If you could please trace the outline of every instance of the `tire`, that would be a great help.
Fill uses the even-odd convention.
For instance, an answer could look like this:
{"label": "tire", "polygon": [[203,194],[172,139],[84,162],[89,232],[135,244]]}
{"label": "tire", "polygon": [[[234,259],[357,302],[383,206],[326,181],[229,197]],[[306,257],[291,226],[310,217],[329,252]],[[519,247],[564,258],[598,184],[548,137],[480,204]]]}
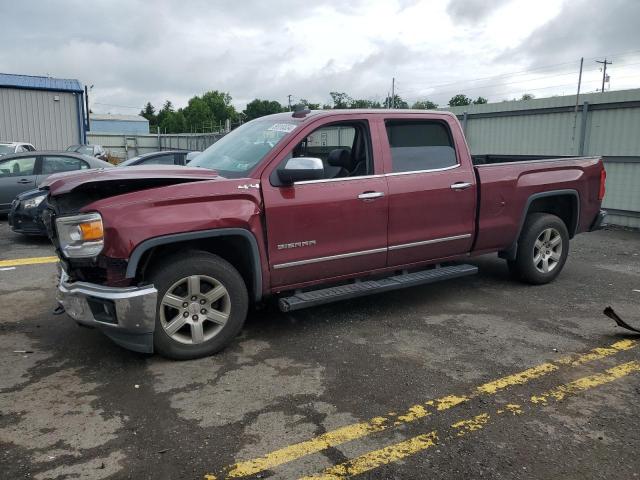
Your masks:
{"label": "tire", "polygon": [[518,243],[518,248],[515,261],[508,261],[509,270],[515,278],[526,283],[538,285],[549,283],[557,277],[563,268],[567,258],[569,249],[569,235],[565,223],[555,215],[543,213],[533,213],[527,216]]}
{"label": "tire", "polygon": [[243,278],[231,264],[217,255],[199,251],[192,251],[170,257],[155,267],[149,277],[158,292],[154,338],[154,350],[166,358],[181,360],[193,359],[212,355],[227,346],[240,331],[246,318],[248,309],[248,293]]}

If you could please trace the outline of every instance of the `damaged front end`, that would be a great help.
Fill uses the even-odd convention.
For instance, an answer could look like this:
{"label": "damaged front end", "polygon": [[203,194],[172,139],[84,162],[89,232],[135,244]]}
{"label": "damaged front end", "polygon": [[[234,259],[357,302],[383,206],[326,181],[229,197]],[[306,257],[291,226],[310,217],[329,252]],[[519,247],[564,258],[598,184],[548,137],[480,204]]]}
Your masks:
{"label": "damaged front end", "polygon": [[40,187],[49,192],[42,218],[48,235],[55,247],[60,261],[60,275],[57,294],[57,300],[67,314],[79,324],[100,329],[116,343],[130,350],[146,353],[153,353],[153,334],[155,327],[157,292],[153,285],[136,285],[133,279],[126,277],[127,259],[105,256],[103,250],[108,241],[115,241],[106,237],[102,213],[91,207],[93,203],[109,198],[165,186],[214,178],[216,174],[210,171],[185,172],[161,171],[147,172],[148,176],[132,170],[128,172],[94,171],[92,175],[82,174],[53,176]]}

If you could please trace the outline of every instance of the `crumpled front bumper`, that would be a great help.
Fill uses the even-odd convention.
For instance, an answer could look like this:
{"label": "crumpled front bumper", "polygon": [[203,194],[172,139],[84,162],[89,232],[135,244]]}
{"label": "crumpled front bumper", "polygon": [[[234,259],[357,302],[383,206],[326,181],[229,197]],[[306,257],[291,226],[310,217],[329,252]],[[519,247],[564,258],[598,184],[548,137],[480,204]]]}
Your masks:
{"label": "crumpled front bumper", "polygon": [[146,353],[153,353],[153,334],[155,326],[157,291],[152,285],[140,287],[126,287],[122,288],[110,287],[84,282],[70,282],[68,276],[62,268],[58,287],[57,296],[58,302],[63,305],[67,314],[79,324],[98,328],[117,344],[130,350]]}

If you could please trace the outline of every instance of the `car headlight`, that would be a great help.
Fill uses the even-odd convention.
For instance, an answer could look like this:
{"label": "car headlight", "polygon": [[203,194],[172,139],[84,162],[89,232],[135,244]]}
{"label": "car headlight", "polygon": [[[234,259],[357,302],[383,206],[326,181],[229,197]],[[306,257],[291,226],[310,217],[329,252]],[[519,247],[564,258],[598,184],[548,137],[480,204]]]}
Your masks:
{"label": "car headlight", "polygon": [[104,245],[104,232],[102,219],[99,213],[83,214],[56,218],[56,227],[60,249],[67,258],[85,258],[97,256],[102,250]]}
{"label": "car headlight", "polygon": [[41,204],[43,200],[47,197],[47,194],[44,194],[25,200],[22,202],[23,208],[27,209],[34,208]]}

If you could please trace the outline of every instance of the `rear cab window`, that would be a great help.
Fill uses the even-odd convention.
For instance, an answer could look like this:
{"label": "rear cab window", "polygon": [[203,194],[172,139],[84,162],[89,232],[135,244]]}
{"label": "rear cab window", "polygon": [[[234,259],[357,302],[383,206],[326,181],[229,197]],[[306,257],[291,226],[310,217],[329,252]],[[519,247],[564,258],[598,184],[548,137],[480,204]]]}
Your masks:
{"label": "rear cab window", "polygon": [[396,173],[426,171],[453,168],[459,165],[457,158],[452,136],[448,126],[444,122],[424,120],[387,120],[385,124],[392,160],[392,172]]}

